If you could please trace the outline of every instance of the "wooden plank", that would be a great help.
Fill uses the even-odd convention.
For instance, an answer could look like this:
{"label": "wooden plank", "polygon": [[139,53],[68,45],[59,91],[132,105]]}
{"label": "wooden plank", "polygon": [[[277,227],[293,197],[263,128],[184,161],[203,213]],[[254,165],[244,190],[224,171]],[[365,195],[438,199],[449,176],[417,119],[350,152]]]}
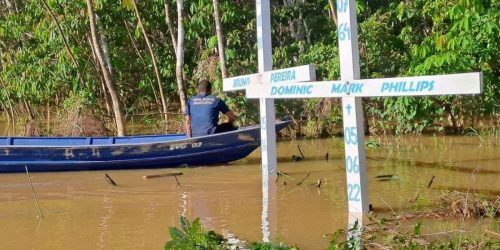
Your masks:
{"label": "wooden plank", "polygon": [[175,176],[179,176],[184,174],[181,172],[174,172],[172,173],[168,173],[156,174],[146,175],[141,178],[146,179],[148,179],[164,177]]}

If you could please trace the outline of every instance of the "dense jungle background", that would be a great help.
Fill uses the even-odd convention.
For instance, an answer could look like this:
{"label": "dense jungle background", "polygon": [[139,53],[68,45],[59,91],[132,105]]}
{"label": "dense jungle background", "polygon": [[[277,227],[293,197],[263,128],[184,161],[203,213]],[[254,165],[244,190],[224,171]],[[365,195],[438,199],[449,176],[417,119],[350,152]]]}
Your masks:
{"label": "dense jungle background", "polygon": [[[181,111],[187,97],[193,95],[199,79],[206,78],[214,83],[216,94],[222,97],[239,116],[239,126],[258,123],[258,103],[245,98],[244,93],[223,93],[221,78],[257,72],[255,1],[241,0],[121,0],[0,0],[0,110],[20,135],[81,135],[130,134],[130,127],[140,125],[155,133],[170,133],[182,131]],[[482,71],[484,75],[484,94],[477,96],[461,96],[381,98],[364,99],[365,130],[371,134],[402,133],[500,133],[500,3],[496,0],[431,0],[393,1],[357,1],[362,78],[370,78]],[[339,79],[336,6],[335,0],[272,0],[273,56],[275,69],[312,63],[316,64],[318,80]],[[338,99],[311,99],[307,100],[276,100],[277,117],[291,115],[295,123],[288,136],[322,136],[338,134],[343,120]]]}

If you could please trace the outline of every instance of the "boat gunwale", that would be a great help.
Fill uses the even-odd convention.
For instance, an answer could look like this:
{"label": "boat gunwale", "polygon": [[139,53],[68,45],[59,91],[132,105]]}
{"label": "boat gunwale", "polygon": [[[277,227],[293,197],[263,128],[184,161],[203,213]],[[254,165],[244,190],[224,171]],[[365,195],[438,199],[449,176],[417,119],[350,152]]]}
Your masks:
{"label": "boat gunwale", "polygon": [[[31,168],[36,165],[44,164],[48,162],[51,164],[59,164],[63,165],[72,164],[101,164],[105,163],[120,164],[134,162],[140,162],[146,160],[162,160],[170,158],[176,159],[185,157],[187,155],[172,155],[168,156],[160,156],[152,158],[127,159],[125,160],[114,160],[108,161],[110,160],[97,161],[93,160],[89,161],[79,160],[81,161],[70,161],[66,160],[62,161],[36,161],[33,163],[29,164]],[[190,156],[195,155],[195,156],[202,155],[210,153],[221,153],[228,150],[228,149],[253,147],[252,142],[249,142],[244,144],[231,147],[226,147],[200,152],[190,154]],[[18,164],[18,162],[12,161],[8,163],[11,164]],[[8,166],[8,164],[2,165],[2,161],[0,161],[0,167],[3,166]],[[259,146],[255,146],[256,149]],[[3,172],[0,171],[0,173],[5,173]],[[122,169],[121,167],[117,169]],[[151,168],[155,169],[156,167]]]}
{"label": "boat gunwale", "polygon": [[[200,139],[204,139],[213,137],[217,137],[230,134],[249,131],[250,130],[259,129],[261,125],[251,125],[232,131],[222,133],[206,135],[197,137],[187,137],[183,139],[179,139],[167,141],[151,142],[130,143],[122,144],[114,144],[94,145],[90,144],[82,145],[0,145],[0,149],[21,148],[99,148],[122,147],[133,146],[156,145],[170,143],[183,142],[193,140],[191,141],[196,141]],[[125,137],[45,137],[47,138],[68,138],[72,139],[95,138],[124,138],[143,137],[141,136],[127,136]],[[38,138],[43,139],[44,137],[0,137],[0,139],[15,138],[31,138],[35,139]],[[287,124],[291,121],[280,121],[275,123],[276,125]],[[145,135],[145,137],[166,136],[164,135]],[[174,135],[184,135],[182,134],[171,134]]]}

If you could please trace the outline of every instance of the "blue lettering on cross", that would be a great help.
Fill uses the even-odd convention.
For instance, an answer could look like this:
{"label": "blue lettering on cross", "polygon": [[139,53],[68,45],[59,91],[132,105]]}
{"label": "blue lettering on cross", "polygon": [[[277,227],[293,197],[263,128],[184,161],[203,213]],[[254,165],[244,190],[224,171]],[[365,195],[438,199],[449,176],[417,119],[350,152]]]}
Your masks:
{"label": "blue lettering on cross", "polygon": [[349,90],[350,93],[359,93],[363,92],[363,84],[361,83],[351,83],[349,87],[350,87]]}
{"label": "blue lettering on cross", "polygon": [[425,80],[422,80],[418,81],[412,81],[390,82],[383,82],[380,90],[382,94],[383,93],[385,92],[392,93],[411,93],[427,91],[429,92],[433,90],[434,86],[435,80],[431,80],[429,81]]}
{"label": "blue lettering on cross", "polygon": [[233,88],[239,88],[248,86],[250,83],[250,77],[242,77],[238,78],[235,78],[233,81]]}
{"label": "blue lettering on cross", "polygon": [[296,80],[296,75],[295,70],[287,70],[285,71],[275,72],[271,74],[271,77],[270,82],[273,83],[277,83],[281,82],[292,81]]}
{"label": "blue lettering on cross", "polygon": [[282,86],[272,86],[270,95],[272,96],[295,95],[311,95],[312,93],[313,85],[286,85]]}
{"label": "blue lettering on cross", "polygon": [[352,107],[349,103],[346,107],[348,115],[350,116],[351,115],[351,111]]}
{"label": "blue lettering on cross", "polygon": [[337,4],[338,12],[340,13],[344,13],[346,12],[349,5],[348,0],[337,0]]}
{"label": "blue lettering on cross", "polygon": [[349,84],[343,83],[345,84],[333,84],[331,89],[331,93],[344,94],[349,94],[354,93],[359,94],[363,92],[363,88],[364,84],[362,83],[353,83]]}

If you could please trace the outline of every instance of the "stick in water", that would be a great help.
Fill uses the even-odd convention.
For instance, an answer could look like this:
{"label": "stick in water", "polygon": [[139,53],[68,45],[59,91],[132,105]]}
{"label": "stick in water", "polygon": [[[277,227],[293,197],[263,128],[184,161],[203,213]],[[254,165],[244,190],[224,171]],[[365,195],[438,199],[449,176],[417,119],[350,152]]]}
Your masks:
{"label": "stick in water", "polygon": [[319,180],[318,178],[317,185],[318,190],[321,186],[322,184],[322,179],[320,178]]}
{"label": "stick in water", "polygon": [[307,174],[298,184],[297,182],[297,186],[301,185],[310,175],[311,174],[309,170]]}
{"label": "stick in water", "polygon": [[177,177],[177,175],[174,175],[174,177],[177,183],[177,186],[181,186],[181,185]]}
{"label": "stick in water", "polygon": [[302,159],[305,159],[305,157],[301,149],[300,145],[297,144],[298,149],[302,157]]}
{"label": "stick in water", "polygon": [[33,196],[38,209],[39,217],[42,219],[44,219],[43,214],[42,216],[41,208],[40,208],[38,200],[36,196],[34,188],[32,183],[31,178],[29,174],[28,168],[29,167],[25,166],[26,173],[30,184]]}
{"label": "stick in water", "polygon": [[427,188],[431,188],[432,183],[433,184],[435,177],[436,176],[432,176],[432,177],[428,184]]}
{"label": "stick in water", "polygon": [[146,179],[147,179],[163,177],[174,176],[183,175],[183,173],[181,172],[176,172],[172,173],[156,174],[146,175],[141,178]]}
{"label": "stick in water", "polygon": [[116,182],[106,173],[105,174],[105,178],[108,183],[114,186],[117,186]]}

